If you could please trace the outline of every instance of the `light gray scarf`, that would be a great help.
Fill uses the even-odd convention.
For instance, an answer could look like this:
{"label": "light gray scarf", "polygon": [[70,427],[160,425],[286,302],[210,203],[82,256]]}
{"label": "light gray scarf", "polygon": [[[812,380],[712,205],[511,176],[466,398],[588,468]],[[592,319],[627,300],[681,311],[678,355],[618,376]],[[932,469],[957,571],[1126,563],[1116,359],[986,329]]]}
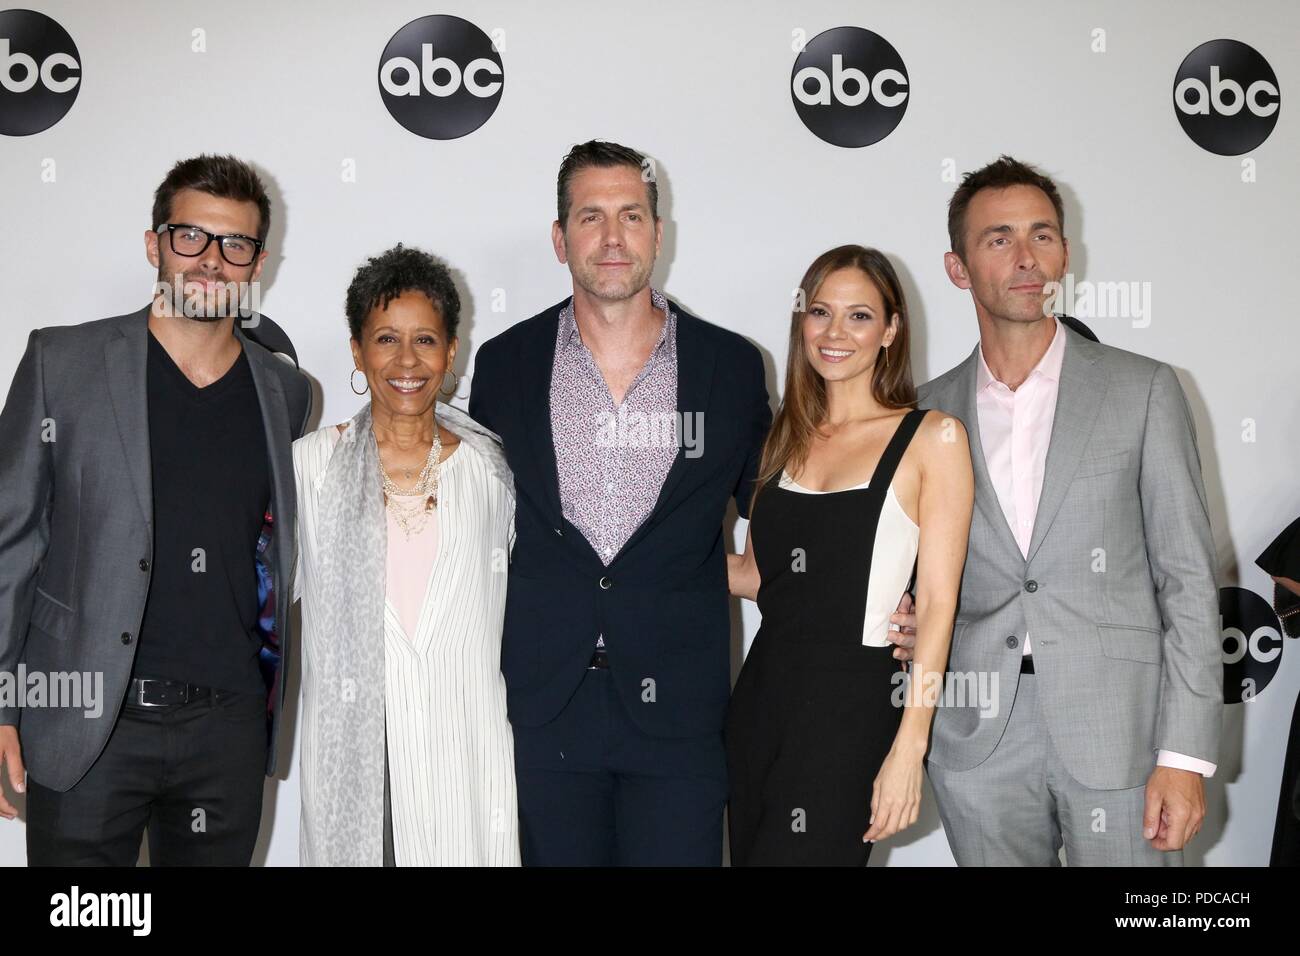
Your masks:
{"label": "light gray scarf", "polygon": [[[318,530],[319,606],[315,615],[316,629],[311,637],[317,749],[312,792],[303,796],[312,803],[313,863],[331,866],[382,866],[385,741],[385,622],[387,527],[377,445],[373,432],[371,405],[366,402],[337,440],[320,488]],[[435,406],[435,418],[485,458],[492,474],[504,482],[514,498],[513,480],[496,435],[456,408],[440,403]]]}

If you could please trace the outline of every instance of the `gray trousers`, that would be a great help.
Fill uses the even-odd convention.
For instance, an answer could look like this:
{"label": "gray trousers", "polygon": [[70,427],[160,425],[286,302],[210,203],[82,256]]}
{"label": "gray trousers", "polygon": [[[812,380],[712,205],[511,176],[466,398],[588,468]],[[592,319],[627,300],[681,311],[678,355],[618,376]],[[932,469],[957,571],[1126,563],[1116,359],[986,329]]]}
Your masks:
{"label": "gray trousers", "polygon": [[1183,851],[1157,851],[1141,836],[1146,785],[1130,789],[1098,790],[1083,786],[1069,774],[1057,753],[1042,713],[1035,675],[1021,674],[1005,733],[988,759],[966,771],[950,771],[930,761],[928,771],[948,841],[959,866],[1060,866],[1059,851],[1063,845],[1069,866],[1182,866]]}

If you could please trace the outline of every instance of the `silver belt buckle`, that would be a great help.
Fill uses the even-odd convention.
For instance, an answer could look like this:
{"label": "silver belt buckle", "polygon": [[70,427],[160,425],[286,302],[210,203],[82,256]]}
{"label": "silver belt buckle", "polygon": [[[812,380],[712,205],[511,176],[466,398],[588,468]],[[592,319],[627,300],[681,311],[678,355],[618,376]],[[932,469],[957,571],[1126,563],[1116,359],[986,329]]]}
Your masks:
{"label": "silver belt buckle", "polygon": [[172,705],[165,703],[151,703],[144,700],[146,684],[162,682],[155,679],[149,679],[137,679],[137,691],[135,703],[139,706],[146,707],[166,707]]}

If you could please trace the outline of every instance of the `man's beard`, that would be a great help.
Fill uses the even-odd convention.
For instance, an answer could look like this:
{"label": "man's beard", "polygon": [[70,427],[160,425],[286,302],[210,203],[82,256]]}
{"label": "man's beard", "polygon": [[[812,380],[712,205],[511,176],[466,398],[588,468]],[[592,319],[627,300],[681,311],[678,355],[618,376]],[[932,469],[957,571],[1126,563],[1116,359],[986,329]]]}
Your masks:
{"label": "man's beard", "polygon": [[[211,323],[239,315],[241,287],[224,276],[209,276],[193,273],[173,273],[168,277],[163,267],[159,267],[157,289],[166,290],[165,298],[173,315],[205,323]],[[203,284],[209,281],[221,284],[210,293],[202,291]],[[180,281],[178,290],[176,283],[178,276]]]}
{"label": "man's beard", "polygon": [[631,270],[620,281],[612,278],[601,279],[599,266],[591,266],[584,263],[581,268],[574,269],[573,274],[576,282],[586,292],[596,298],[614,301],[623,301],[634,296],[647,286],[654,263],[652,259],[649,263],[633,261]]}

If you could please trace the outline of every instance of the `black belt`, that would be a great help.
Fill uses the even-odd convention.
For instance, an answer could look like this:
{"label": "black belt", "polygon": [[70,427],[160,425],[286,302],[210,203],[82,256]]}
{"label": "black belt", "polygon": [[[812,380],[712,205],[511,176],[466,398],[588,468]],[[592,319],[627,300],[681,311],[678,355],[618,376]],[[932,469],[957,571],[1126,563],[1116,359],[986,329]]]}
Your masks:
{"label": "black belt", "polygon": [[134,678],[130,681],[125,702],[147,707],[159,707],[185,703],[210,696],[212,688],[191,684],[183,681],[143,678]]}
{"label": "black belt", "polygon": [[1020,673],[1025,674],[1033,674],[1035,673],[1032,655],[1030,654],[1023,654],[1021,660]]}

